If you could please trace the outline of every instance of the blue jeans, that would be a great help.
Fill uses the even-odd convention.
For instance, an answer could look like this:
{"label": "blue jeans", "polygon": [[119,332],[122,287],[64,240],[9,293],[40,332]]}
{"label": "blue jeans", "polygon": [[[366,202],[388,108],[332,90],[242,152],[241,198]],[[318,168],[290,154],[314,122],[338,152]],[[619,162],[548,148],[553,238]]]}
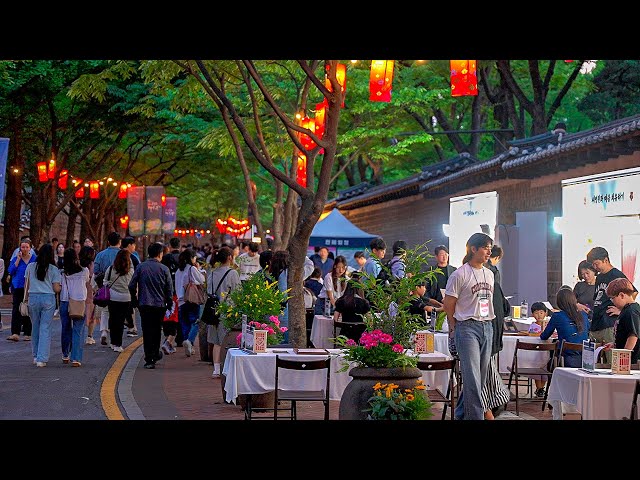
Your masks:
{"label": "blue jeans", "polygon": [[193,303],[185,303],[179,306],[178,315],[179,313],[179,320],[182,330],[184,339],[188,339],[193,346],[198,334],[198,326],[196,322],[199,318],[200,310],[200,306]]}
{"label": "blue jeans", "polygon": [[85,332],[85,317],[78,319],[72,319],[69,315],[69,301],[61,301],[59,310],[61,322],[61,339],[62,353],[63,357],[70,357],[70,361],[82,361]]}
{"label": "blue jeans", "polygon": [[454,334],[456,347],[460,361],[463,384],[464,402],[461,395],[455,410],[455,417],[467,420],[484,420],[484,410],[481,399],[482,388],[486,380],[492,348],[493,326],[491,321],[466,320],[457,322]]}
{"label": "blue jeans", "polygon": [[50,354],[51,338],[51,325],[56,305],[55,294],[35,294],[29,294],[29,312],[33,327],[32,332],[32,353],[37,362],[48,362]]}

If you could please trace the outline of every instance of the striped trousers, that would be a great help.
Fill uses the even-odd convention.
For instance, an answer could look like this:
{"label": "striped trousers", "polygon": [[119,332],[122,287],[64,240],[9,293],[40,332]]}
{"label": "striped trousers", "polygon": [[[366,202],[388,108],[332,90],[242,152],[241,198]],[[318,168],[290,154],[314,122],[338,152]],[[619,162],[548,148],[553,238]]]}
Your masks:
{"label": "striped trousers", "polygon": [[482,405],[485,411],[506,404],[510,399],[510,393],[499,373],[497,363],[497,354],[491,356],[488,369],[486,382],[483,386],[481,393],[481,397]]}

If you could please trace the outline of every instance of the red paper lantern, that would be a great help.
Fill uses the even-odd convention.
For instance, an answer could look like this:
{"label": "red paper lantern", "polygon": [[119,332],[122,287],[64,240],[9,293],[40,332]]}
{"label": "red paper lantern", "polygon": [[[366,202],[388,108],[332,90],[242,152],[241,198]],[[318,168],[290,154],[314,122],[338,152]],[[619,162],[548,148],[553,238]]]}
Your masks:
{"label": "red paper lantern", "polygon": [[[308,134],[300,133],[299,137],[301,142],[303,146],[306,150],[310,150],[314,149],[317,145],[311,138]],[[301,119],[301,126],[315,133],[315,121],[306,116]]]}
{"label": "red paper lantern", "polygon": [[[82,186],[82,187],[77,190],[76,189],[75,196],[77,198],[84,198],[84,186]],[[74,187],[77,187],[78,184],[82,184],[82,179],[73,179]]]}
{"label": "red paper lantern", "polygon": [[97,181],[91,181],[90,184],[90,198],[93,199],[98,199],[99,197],[99,182]]}
{"label": "red paper lantern", "polygon": [[48,182],[47,162],[38,162],[37,164],[37,168],[38,178],[40,182]]}
{"label": "red paper lantern", "polygon": [[125,199],[127,198],[128,190],[128,184],[124,183],[123,183],[121,184],[120,184],[118,196],[119,199]]}
{"label": "red paper lantern", "polygon": [[58,187],[63,190],[66,190],[68,185],[68,170],[63,169],[60,173],[60,176],[58,180]]}
{"label": "red paper lantern", "polygon": [[227,222],[220,219],[217,219],[216,222],[216,226],[220,233],[222,234],[226,233],[227,223]]}
{"label": "red paper lantern", "polygon": [[452,97],[465,96],[474,96],[478,95],[476,69],[476,60],[450,60],[451,78],[451,93]]}
{"label": "red paper lantern", "polygon": [[122,228],[126,230],[128,228],[129,220],[129,216],[127,215],[122,216],[124,217],[120,217],[120,224]]}
{"label": "red paper lantern", "polygon": [[394,66],[394,60],[372,60],[370,74],[370,101],[391,102],[392,85]]}
{"label": "red paper lantern", "polygon": [[161,197],[161,205],[163,208],[166,207],[166,194],[162,194]]}
{"label": "red paper lantern", "polygon": [[[344,108],[344,100],[346,96],[346,65],[338,63],[336,67],[336,78],[341,88],[341,91],[343,95],[342,100],[341,107]],[[330,79],[326,75],[325,80],[325,85],[328,90],[332,92],[333,91]],[[330,68],[327,64],[326,69],[328,73]]]}
{"label": "red paper lantern", "polygon": [[299,152],[297,162],[297,177],[296,179],[298,184],[306,188],[307,186],[307,159],[305,155]]}
{"label": "red paper lantern", "polygon": [[56,160],[52,158],[48,163],[48,179],[53,179],[55,178],[56,164]]}
{"label": "red paper lantern", "polygon": [[323,138],[325,127],[325,122],[326,104],[323,102],[316,104],[315,116],[314,119],[315,133],[319,138]]}

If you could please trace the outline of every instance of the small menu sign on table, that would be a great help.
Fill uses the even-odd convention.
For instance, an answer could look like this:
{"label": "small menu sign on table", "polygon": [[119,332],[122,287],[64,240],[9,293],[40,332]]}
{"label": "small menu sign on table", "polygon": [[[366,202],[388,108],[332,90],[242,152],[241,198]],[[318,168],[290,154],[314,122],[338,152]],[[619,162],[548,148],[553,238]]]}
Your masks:
{"label": "small menu sign on table", "polygon": [[613,374],[630,374],[631,364],[631,356],[632,350],[626,349],[612,349],[612,366],[611,364]]}
{"label": "small menu sign on table", "polygon": [[414,352],[419,354],[422,353],[434,353],[434,333],[430,331],[426,331],[417,331],[415,335],[415,345]]}

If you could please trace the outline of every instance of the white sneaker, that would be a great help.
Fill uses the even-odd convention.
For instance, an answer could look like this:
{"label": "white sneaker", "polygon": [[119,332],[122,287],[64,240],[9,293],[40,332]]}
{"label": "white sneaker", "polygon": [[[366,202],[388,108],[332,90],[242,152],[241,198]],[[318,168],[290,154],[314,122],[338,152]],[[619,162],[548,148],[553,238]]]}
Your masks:
{"label": "white sneaker", "polygon": [[87,337],[86,342],[85,340],[85,345],[94,345],[96,343],[93,337]]}
{"label": "white sneaker", "polygon": [[165,341],[162,345],[161,348],[164,353],[168,355],[169,354],[171,353],[170,346],[166,340]]}
{"label": "white sneaker", "polygon": [[123,347],[121,346],[115,346],[113,347],[112,347],[114,352],[121,353],[123,352]]}
{"label": "white sneaker", "polygon": [[184,346],[186,356],[189,357],[192,355],[193,351],[193,347],[190,341],[188,340],[184,340],[183,343],[183,348]]}

